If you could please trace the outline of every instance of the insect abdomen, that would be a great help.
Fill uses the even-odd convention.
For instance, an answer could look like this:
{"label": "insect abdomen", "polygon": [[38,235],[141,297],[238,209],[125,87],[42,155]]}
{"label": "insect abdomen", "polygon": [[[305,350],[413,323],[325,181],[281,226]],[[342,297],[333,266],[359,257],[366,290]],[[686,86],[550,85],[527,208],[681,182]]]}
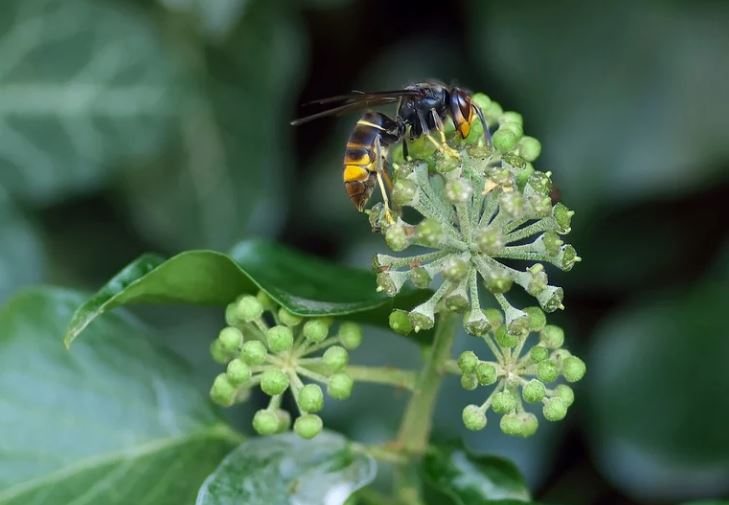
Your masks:
{"label": "insect abdomen", "polygon": [[345,188],[349,197],[359,211],[363,210],[372,193],[375,183],[377,142],[381,141],[382,128],[379,124],[377,113],[365,113],[357,123],[347,143],[345,151],[343,177]]}

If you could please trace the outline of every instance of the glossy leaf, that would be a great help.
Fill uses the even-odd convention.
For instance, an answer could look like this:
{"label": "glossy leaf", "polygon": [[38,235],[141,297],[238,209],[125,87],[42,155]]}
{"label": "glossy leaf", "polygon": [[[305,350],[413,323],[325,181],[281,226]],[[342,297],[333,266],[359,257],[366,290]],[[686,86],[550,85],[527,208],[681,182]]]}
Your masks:
{"label": "glossy leaf", "polygon": [[498,500],[515,500],[520,502],[529,501],[529,494],[522,476],[514,464],[500,457],[473,454],[458,445],[431,445],[421,464],[421,470],[425,481],[437,492],[447,496],[457,505],[472,505],[502,503]]}
{"label": "glossy leaf", "polygon": [[[178,303],[202,305],[225,305],[243,293],[254,293],[260,288],[293,313],[305,316],[346,316],[350,319],[384,324],[394,301],[377,291],[374,275],[368,271],[337,266],[265,241],[251,240],[242,243],[235,247],[230,256],[211,251],[190,251],[179,254],[167,260],[157,255],[144,255],[127,266],[78,309],[66,332],[65,341],[68,346],[88,324],[101,314],[118,306],[139,303]],[[421,294],[417,292],[409,292],[395,299],[396,303],[412,306]]]}
{"label": "glossy leaf", "polygon": [[60,341],[64,326],[83,297],[75,292],[46,288],[23,292],[9,301],[0,311],[0,460],[0,505],[66,505],[83,503],[176,505],[191,502],[205,477],[241,438],[218,420],[204,393],[191,386],[192,371],[166,350],[153,346],[147,331],[127,315],[115,314],[99,318],[89,330],[86,339],[68,352]]}
{"label": "glossy leaf", "polygon": [[5,0],[0,19],[0,176],[0,184],[19,197],[41,203],[57,199],[64,194],[98,186],[105,175],[121,162],[154,153],[163,141],[176,108],[175,75],[172,60],[153,30],[138,11],[125,4],[85,0]]}
{"label": "glossy leaf", "polygon": [[375,477],[376,465],[371,457],[353,449],[344,437],[325,431],[312,440],[306,441],[292,433],[249,440],[228,455],[220,466],[204,483],[197,498],[196,505],[266,505],[295,503],[301,505],[342,505],[352,493],[371,482]]}
{"label": "glossy leaf", "polygon": [[715,280],[696,286],[687,293],[657,293],[612,315],[597,331],[589,359],[590,371],[587,377],[589,392],[585,397],[591,404],[591,426],[589,430],[598,465],[606,476],[625,492],[647,501],[663,501],[709,494],[720,495],[729,492],[729,439],[727,433],[729,377],[726,373],[726,358],[729,354],[729,337],[726,324],[727,302],[726,282]]}

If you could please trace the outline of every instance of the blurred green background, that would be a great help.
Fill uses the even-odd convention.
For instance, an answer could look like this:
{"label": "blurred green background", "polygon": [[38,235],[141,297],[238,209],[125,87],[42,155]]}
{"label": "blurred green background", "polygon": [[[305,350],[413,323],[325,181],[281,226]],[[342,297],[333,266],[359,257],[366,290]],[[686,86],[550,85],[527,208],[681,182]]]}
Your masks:
{"label": "blurred green background", "polygon": [[[0,15],[0,302],[25,285],[42,282],[93,289],[143,251],[172,253],[189,248],[227,249],[242,237],[265,236],[334,261],[367,267],[371,254],[384,246],[349,202],[341,186],[340,157],[354,118],[323,120],[295,130],[287,124],[303,101],[357,89],[388,89],[431,76],[482,91],[525,117],[526,131],[544,142],[538,169],[551,170],[565,203],[577,211],[571,239],[585,261],[561,279],[568,309],[554,318],[568,329],[569,346],[587,359],[589,370],[567,422],[543,427],[534,439],[512,441],[490,426],[485,433],[464,434],[459,412],[470,396],[453,381],[443,389],[437,427],[440,436],[463,436],[475,450],[506,455],[517,462],[540,500],[564,504],[659,504],[729,494],[729,336],[725,322],[729,299],[729,3],[716,1],[396,2],[381,0],[4,0]],[[216,371],[205,349],[222,322],[219,310],[157,308],[138,311],[181,353],[200,366],[203,389]],[[375,386],[358,388],[353,400],[327,412],[331,425],[361,440],[384,440],[393,433],[406,396]],[[365,363],[417,364],[420,355],[413,345],[372,329],[369,343],[354,358]]]}

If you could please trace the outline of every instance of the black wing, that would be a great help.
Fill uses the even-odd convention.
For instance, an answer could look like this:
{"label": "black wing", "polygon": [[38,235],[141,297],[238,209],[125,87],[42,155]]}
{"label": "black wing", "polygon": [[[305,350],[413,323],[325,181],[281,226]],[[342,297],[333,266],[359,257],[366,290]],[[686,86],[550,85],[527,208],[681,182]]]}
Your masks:
{"label": "black wing", "polygon": [[342,102],[341,105],[307,116],[291,121],[291,125],[296,126],[319,118],[347,113],[375,106],[384,105],[397,102],[402,97],[409,96],[416,97],[422,93],[418,90],[403,90],[372,92],[354,91],[348,94],[335,96],[308,102],[303,105],[309,105],[313,104],[322,105]]}

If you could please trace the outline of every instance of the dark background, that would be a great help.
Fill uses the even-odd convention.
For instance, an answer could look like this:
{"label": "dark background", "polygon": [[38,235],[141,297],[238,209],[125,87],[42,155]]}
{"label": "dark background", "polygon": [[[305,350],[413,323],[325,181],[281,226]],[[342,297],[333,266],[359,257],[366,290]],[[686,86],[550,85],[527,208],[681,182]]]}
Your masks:
{"label": "dark background", "polygon": [[[389,89],[432,76],[480,91],[524,116],[526,131],[544,143],[537,169],[551,170],[565,203],[576,211],[571,241],[585,261],[559,279],[566,292],[566,311],[554,317],[567,328],[569,347],[588,361],[588,376],[578,388],[578,399],[565,422],[543,427],[532,440],[509,440],[492,425],[482,434],[465,434],[458,419],[469,394],[449,383],[443,392],[437,422],[439,436],[462,436],[475,450],[506,455],[519,463],[538,499],[561,504],[660,504],[729,493],[729,381],[725,372],[729,351],[726,316],[729,305],[727,218],[729,151],[729,4],[709,1],[583,2],[404,2],[341,0],[208,2],[197,0],[67,2],[12,0],[0,22],[0,50],[21,62],[0,71],[0,299],[29,283],[48,282],[93,289],[138,254],[150,250],[171,254],[189,247],[225,250],[243,237],[263,235],[333,261],[367,267],[370,255],[384,246],[350,205],[341,186],[340,158],[354,118],[327,119],[294,129],[287,122],[304,111],[298,103],[355,89]],[[325,413],[329,424],[361,440],[385,440],[392,434],[405,399],[400,393],[363,387],[348,404]],[[203,349],[221,323],[217,311],[169,308],[142,311],[179,351],[200,365],[203,386],[215,372]],[[417,364],[418,350],[374,329],[357,359],[370,363]],[[39,32],[28,47],[9,36],[27,15],[47,16],[53,27]],[[77,83],[94,82],[111,94],[91,97],[77,108],[64,90],[92,93]],[[60,93],[48,102],[17,91],[28,83],[48,85]],[[105,100],[117,107],[96,107]]]}

